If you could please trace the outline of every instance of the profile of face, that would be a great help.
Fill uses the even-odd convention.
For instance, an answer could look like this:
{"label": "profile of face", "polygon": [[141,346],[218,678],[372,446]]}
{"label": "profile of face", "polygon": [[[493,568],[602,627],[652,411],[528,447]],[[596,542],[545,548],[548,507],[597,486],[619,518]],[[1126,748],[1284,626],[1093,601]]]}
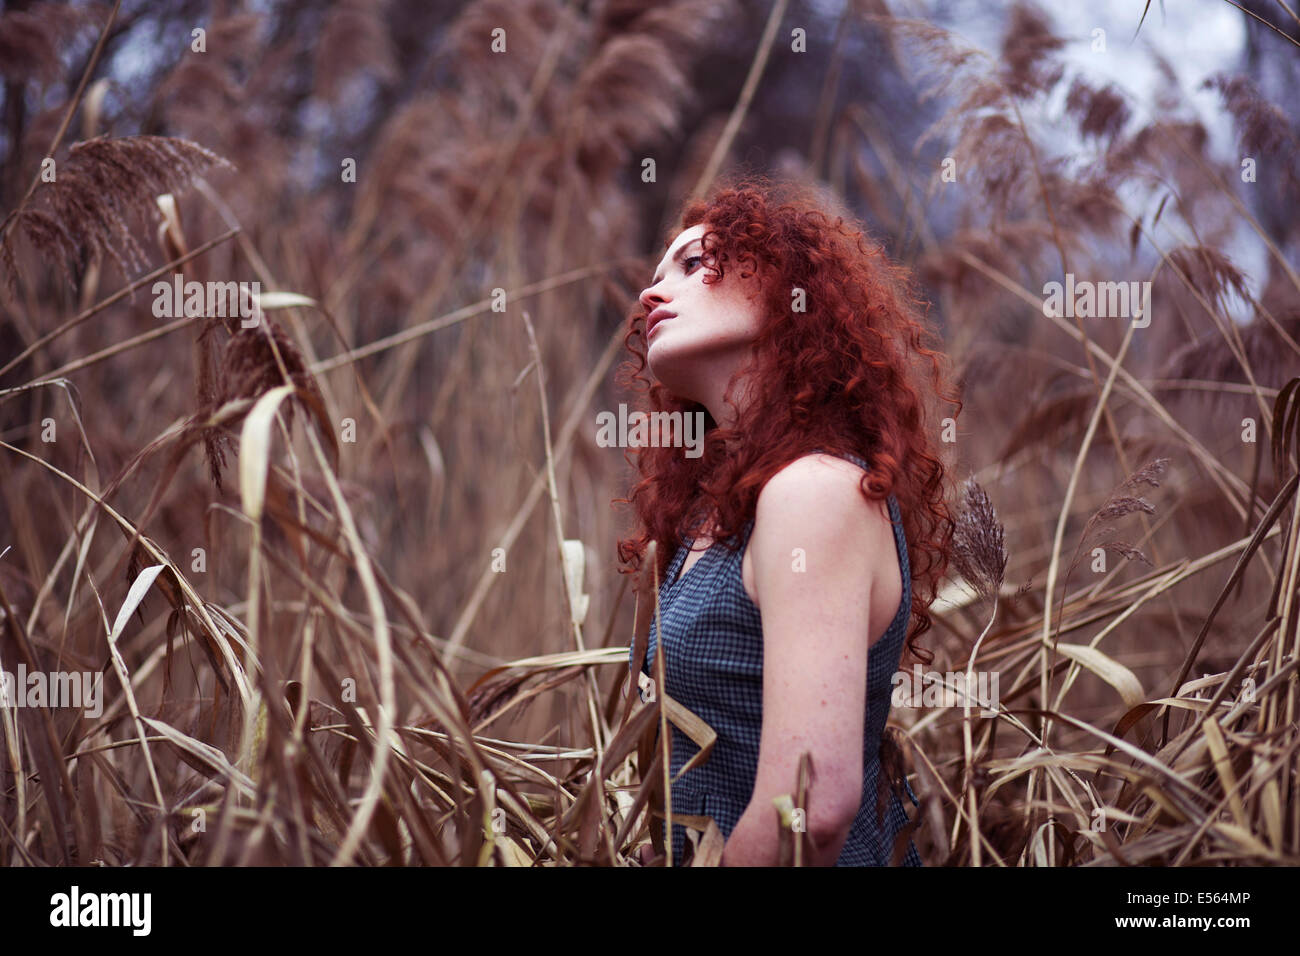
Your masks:
{"label": "profile of face", "polygon": [[704,264],[702,239],[708,226],[700,224],[683,230],[671,244],[657,268],[652,284],[640,293],[639,300],[646,310],[647,362],[653,375],[672,392],[684,400],[702,402],[719,422],[724,414],[723,392],[733,372],[747,365],[752,355],[752,344],[764,320],[758,276],[741,277],[739,268],[728,268],[720,281],[704,282],[705,276],[715,276]]}

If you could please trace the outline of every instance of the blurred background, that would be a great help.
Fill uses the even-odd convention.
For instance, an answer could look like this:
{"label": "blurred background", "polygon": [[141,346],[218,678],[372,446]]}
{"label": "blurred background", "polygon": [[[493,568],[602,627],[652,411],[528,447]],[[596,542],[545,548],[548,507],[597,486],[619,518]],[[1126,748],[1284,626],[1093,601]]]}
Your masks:
{"label": "blurred background", "polygon": [[[38,752],[16,746],[0,776],[5,862],[66,859],[304,862],[333,856],[355,823],[361,860],[464,861],[471,847],[448,742],[411,730],[376,773],[379,704],[400,728],[450,726],[441,704],[467,692],[479,719],[510,698],[489,736],[554,749],[517,782],[555,802],[505,804],[525,858],[544,853],[526,813],[561,813],[618,726],[602,711],[625,672],[634,601],[613,549],[631,525],[623,450],[597,446],[596,414],[630,398],[615,381],[626,324],[687,199],[737,167],[824,183],[919,277],[967,403],[946,447],[954,481],[978,480],[1005,530],[1008,565],[980,659],[1026,707],[1056,707],[1156,754],[1196,707],[1136,711],[1202,674],[1228,675],[1245,654],[1261,685],[1293,656],[1294,505],[1276,522],[1221,610],[1211,613],[1234,565],[1291,474],[1269,449],[1287,430],[1272,419],[1283,386],[1300,371],[1297,139],[1300,19],[1279,0],[1092,3],[561,0],[7,3],[0,14],[0,191],[8,288],[0,310],[0,566],[7,623],[0,665],[29,653],[50,667],[103,668],[110,626],[142,566],[169,565],[119,636],[142,712],[221,752],[249,778],[247,788],[190,746],[155,744],[157,769],[123,746],[92,762],[75,753],[138,736],[113,673],[103,722],[51,716],[74,775],[20,799]],[[1082,782],[1057,770],[1006,765],[1045,742],[1059,755],[1101,752],[1097,736],[1072,724],[992,735],[978,722],[974,758],[952,714],[895,708],[927,818],[917,842],[928,864],[1112,860],[1116,838],[1138,860],[1287,859],[1300,852],[1294,778],[1253,736],[1228,741],[1259,781],[1241,781],[1240,833],[1203,827],[1222,795],[1164,808],[1132,774]],[[149,287],[105,303],[128,284],[216,240],[180,267],[187,280],[260,282],[269,319],[261,338],[209,317],[172,323],[153,314]],[[1150,325],[1043,314],[1044,285],[1066,277],[1152,283]],[[962,669],[994,609],[954,579],[924,640],[939,670]],[[298,757],[283,750],[306,686],[313,710],[300,712],[335,771],[299,816],[266,801]],[[250,456],[247,409],[288,373],[301,396]],[[230,806],[219,843],[190,833],[184,806]],[[245,459],[266,485],[266,520],[250,521]],[[1293,690],[1254,725],[1255,735],[1295,720]],[[1118,800],[1131,818],[1093,832],[1093,801]],[[955,794],[980,788],[980,848]],[[581,651],[583,658],[488,673],[517,659]],[[255,836],[258,812],[285,817],[286,834]],[[92,502],[100,498],[148,539],[148,549]],[[1093,649],[1048,657],[1038,635]],[[1285,617],[1274,643],[1250,647],[1272,616]],[[25,850],[15,838],[46,813],[47,824]],[[421,799],[447,814],[422,833]],[[160,806],[156,815],[127,808],[126,792]],[[257,709],[284,692],[287,720]],[[1043,827],[1064,813],[1074,838]],[[54,157],[61,178],[42,180],[44,158]],[[618,789],[636,779],[605,764]],[[1226,785],[1205,763],[1204,788]]]}

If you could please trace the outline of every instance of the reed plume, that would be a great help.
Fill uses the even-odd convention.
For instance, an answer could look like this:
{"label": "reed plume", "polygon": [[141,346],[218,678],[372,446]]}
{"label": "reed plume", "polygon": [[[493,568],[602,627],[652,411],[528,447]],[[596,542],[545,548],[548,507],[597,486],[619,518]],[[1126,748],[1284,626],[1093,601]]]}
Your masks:
{"label": "reed plume", "polygon": [[6,218],[0,243],[7,269],[7,283],[12,294],[16,289],[17,268],[11,242],[13,226],[19,228],[36,249],[59,266],[70,285],[76,285],[76,275],[90,253],[111,256],[127,279],[143,266],[147,257],[132,231],[132,217],[162,225],[155,198],[162,194],[183,192],[196,177],[212,167],[234,169],[232,163],[200,145],[183,139],[147,135],[111,138],[105,135],[71,145],[66,158],[50,167],[54,178],[41,184],[30,201]]}

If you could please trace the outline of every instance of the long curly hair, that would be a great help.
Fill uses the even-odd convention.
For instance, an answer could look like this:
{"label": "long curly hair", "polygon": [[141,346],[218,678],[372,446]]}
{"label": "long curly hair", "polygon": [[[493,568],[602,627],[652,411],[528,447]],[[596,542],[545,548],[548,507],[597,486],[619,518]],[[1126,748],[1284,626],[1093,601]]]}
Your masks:
{"label": "long curly hair", "polygon": [[[620,367],[619,382],[632,391],[642,412],[704,412],[706,427],[703,454],[693,459],[670,447],[643,447],[627,451],[641,476],[627,498],[616,500],[633,506],[638,524],[631,536],[618,541],[621,572],[640,569],[649,541],[656,541],[662,577],[679,545],[702,520],[711,519],[717,542],[734,550],[754,514],[760,489],[782,467],[814,451],[855,454],[870,465],[860,487],[867,501],[897,495],[907,542],[913,586],[908,650],[926,665],[934,656],[915,642],[932,626],[928,610],[947,567],[955,523],[947,503],[945,468],[937,455],[936,431],[924,399],[936,394],[955,405],[954,420],[963,403],[948,388],[938,340],[906,268],[895,264],[836,201],[805,184],[746,174],[685,205],[679,229],[705,223],[703,282],[718,282],[733,268],[760,276],[763,324],[753,344],[753,364],[737,372],[750,373],[748,401],[731,428],[718,425],[701,403],[683,400],[647,375],[646,312],[640,306],[629,316],[625,344],[631,357]],[[927,364],[932,391],[925,386]]]}

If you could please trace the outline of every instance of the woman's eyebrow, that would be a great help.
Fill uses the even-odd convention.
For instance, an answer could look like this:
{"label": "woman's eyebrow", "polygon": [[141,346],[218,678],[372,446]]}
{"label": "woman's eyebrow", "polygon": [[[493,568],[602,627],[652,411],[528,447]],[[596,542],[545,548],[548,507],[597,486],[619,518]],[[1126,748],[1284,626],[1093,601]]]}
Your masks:
{"label": "woman's eyebrow", "polygon": [[[674,254],[671,261],[675,263],[680,261],[687,249],[696,243],[701,242],[701,238],[697,237],[681,246]],[[652,280],[651,285],[658,283],[662,278],[662,274],[657,272]]]}

